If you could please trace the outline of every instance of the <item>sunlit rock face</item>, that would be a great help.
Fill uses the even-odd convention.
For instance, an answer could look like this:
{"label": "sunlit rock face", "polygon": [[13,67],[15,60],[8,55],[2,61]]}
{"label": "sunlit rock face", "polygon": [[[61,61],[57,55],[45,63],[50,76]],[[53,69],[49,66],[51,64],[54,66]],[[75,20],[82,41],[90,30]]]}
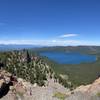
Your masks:
{"label": "sunlit rock face", "polygon": [[100,100],[100,78],[99,78],[96,80],[91,84],[84,86],[86,85],[82,85],[76,88],[73,92],[73,94],[70,94],[68,98],[65,100]]}

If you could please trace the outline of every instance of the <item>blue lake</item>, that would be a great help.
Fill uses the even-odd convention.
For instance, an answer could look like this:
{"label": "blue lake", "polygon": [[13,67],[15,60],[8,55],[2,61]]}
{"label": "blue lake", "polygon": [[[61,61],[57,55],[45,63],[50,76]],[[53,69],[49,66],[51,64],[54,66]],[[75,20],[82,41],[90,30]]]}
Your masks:
{"label": "blue lake", "polygon": [[88,55],[77,53],[73,53],[59,52],[53,52],[49,51],[51,52],[40,52],[41,57],[42,56],[45,56],[54,61],[61,64],[74,64],[87,63],[95,62],[96,60],[96,56],[94,55]]}

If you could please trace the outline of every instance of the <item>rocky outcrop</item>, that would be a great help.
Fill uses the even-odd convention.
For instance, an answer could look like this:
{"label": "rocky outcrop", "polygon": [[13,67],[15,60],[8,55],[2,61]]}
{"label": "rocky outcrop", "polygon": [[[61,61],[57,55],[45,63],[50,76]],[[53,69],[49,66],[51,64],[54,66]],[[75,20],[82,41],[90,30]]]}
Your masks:
{"label": "rocky outcrop", "polygon": [[75,90],[71,91],[67,99],[68,100],[100,100],[100,78],[99,78],[96,80],[91,84],[87,85],[82,85],[76,88]]}
{"label": "rocky outcrop", "polygon": [[[0,100],[58,100],[55,96],[54,98],[54,94],[58,92],[64,93],[64,94],[70,90],[65,88],[62,85],[57,82],[54,81],[54,79],[47,79],[49,80],[45,83],[48,85],[44,86],[41,87],[36,84],[38,83],[31,84],[30,82],[28,82],[21,78],[17,78],[13,76],[9,73],[3,70],[2,70],[0,74],[2,76],[3,76],[1,80],[0,78],[0,82],[1,86],[0,88],[1,92],[0,95],[1,93],[5,93],[5,92],[7,93],[3,95]],[[7,89],[7,91],[4,89],[5,88]],[[10,84],[11,82],[12,84],[12,85]],[[5,83],[6,85],[6,86],[4,85]],[[2,87],[3,87],[4,87],[3,90]],[[8,81],[9,78],[9,83]]]}
{"label": "rocky outcrop", "polygon": [[13,82],[11,80],[11,74],[3,70],[0,70],[0,98],[1,98],[6,95],[9,91],[10,90],[10,86],[13,86]]}
{"label": "rocky outcrop", "polygon": [[99,78],[92,83],[92,84],[84,86],[84,85],[79,87],[74,90],[74,92],[80,91],[84,93],[85,92],[89,93],[96,94],[99,92],[100,92],[100,78]]}
{"label": "rocky outcrop", "polygon": [[48,80],[46,84],[48,85],[40,87],[37,83],[32,84],[29,82],[28,82],[21,78],[17,78],[13,76],[11,76],[13,75],[4,70],[1,71],[0,72],[0,93],[1,97],[0,100],[100,100],[100,78],[99,78],[96,80],[91,84],[85,86],[85,85],[80,86],[75,89],[76,90],[71,91],[67,88],[65,88],[60,84],[59,83],[54,81],[54,79],[48,79]]}

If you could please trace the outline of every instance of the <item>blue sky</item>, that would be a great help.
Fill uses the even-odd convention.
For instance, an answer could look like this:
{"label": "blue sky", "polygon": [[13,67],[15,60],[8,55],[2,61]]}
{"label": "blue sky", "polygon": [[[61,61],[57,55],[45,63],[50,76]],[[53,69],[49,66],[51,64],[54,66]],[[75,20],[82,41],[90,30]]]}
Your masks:
{"label": "blue sky", "polygon": [[43,45],[91,45],[100,45],[100,0],[0,0],[0,44],[24,44]]}

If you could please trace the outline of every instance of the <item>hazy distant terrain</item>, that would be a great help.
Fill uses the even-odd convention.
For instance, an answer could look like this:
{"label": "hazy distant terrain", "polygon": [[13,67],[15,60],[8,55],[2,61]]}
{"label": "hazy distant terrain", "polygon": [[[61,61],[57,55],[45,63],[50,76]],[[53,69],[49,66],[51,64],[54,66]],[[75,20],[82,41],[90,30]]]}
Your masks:
{"label": "hazy distant terrain", "polygon": [[100,53],[100,46],[56,46],[52,47],[44,47],[37,49],[39,48],[35,48],[34,50],[41,51],[58,51],[71,52],[78,52],[82,53],[95,54]]}
{"label": "hazy distant terrain", "polygon": [[17,50],[26,49],[35,48],[42,47],[40,46],[35,45],[37,46],[34,45],[23,45],[11,44],[6,45],[2,44],[0,46],[0,51],[4,51]]}

